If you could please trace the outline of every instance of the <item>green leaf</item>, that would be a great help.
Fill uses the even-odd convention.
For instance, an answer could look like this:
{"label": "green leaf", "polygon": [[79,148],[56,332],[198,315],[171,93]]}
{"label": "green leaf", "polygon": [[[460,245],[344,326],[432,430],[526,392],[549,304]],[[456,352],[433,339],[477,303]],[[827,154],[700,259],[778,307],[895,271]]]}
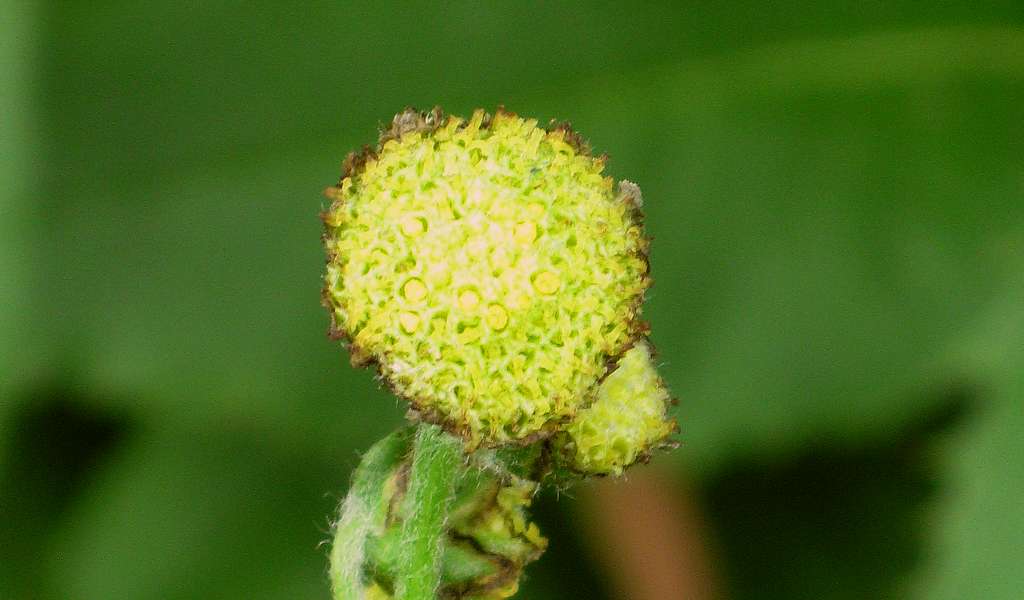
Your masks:
{"label": "green leaf", "polygon": [[954,355],[960,361],[974,366],[979,374],[986,375],[980,413],[948,447],[943,462],[951,467],[941,503],[929,515],[929,523],[934,526],[935,543],[929,554],[931,561],[915,581],[918,597],[931,599],[982,598],[997,600],[1018,598],[1024,582],[1020,567],[1024,562],[1024,547],[1021,543],[1021,534],[1024,530],[1024,514],[1020,509],[1024,486],[1024,465],[1019,458],[1024,455],[1024,409],[1024,303],[1024,284],[1007,285],[1007,293],[976,321],[976,328]]}
{"label": "green leaf", "polygon": [[[953,378],[987,391],[982,409],[954,446],[932,570],[921,576],[923,593],[993,597],[1018,588],[1011,504],[1024,487],[1013,467],[1020,392],[1012,374],[1020,363],[996,328],[975,328],[1000,302],[1019,305],[1003,283],[1021,270],[1022,36],[1015,2],[873,6],[802,2],[743,12],[725,4],[501,9],[469,2],[422,13],[399,6],[237,7],[123,3],[64,5],[5,20],[0,53],[15,84],[0,86],[4,185],[0,212],[0,436],[11,382],[36,381],[38,357],[61,356],[47,370],[88,394],[88,401],[136,416],[154,436],[137,440],[60,521],[51,579],[63,597],[323,597],[322,558],[303,528],[330,513],[315,500],[345,479],[322,462],[367,446],[399,423],[403,406],[375,387],[370,374],[348,369],[339,348],[323,339],[327,321],[319,306],[318,189],[335,181],[344,153],[374,138],[374,125],[406,105],[442,104],[456,113],[501,102],[524,114],[571,119],[598,150],[611,154],[610,173],[637,181],[644,188],[657,282],[647,307],[666,377],[680,400],[680,463],[712,477],[739,457],[786,458],[817,438],[850,445],[882,440],[933,405],[926,391]],[[560,577],[554,569],[529,583],[532,598]],[[29,133],[38,119],[45,136],[38,154]]]}
{"label": "green leaf", "polygon": [[325,493],[344,481],[342,469],[302,450],[274,445],[238,426],[231,431],[181,433],[147,429],[138,431],[116,459],[99,472],[89,492],[80,497],[61,529],[50,540],[44,562],[54,598],[102,599],[185,598],[327,598],[326,558],[327,520],[336,501]]}
{"label": "green leaf", "polygon": [[[38,159],[37,129],[38,115],[33,104],[34,69],[38,65],[34,51],[37,43],[36,10],[31,3],[3,3],[4,18],[0,24],[0,121],[0,180],[3,184],[0,188],[0,440],[5,438],[10,409],[14,407],[15,394],[22,391],[39,362],[37,321],[43,317],[34,291],[40,277],[37,250],[41,244],[29,198]],[[3,444],[0,444],[0,466],[3,466]]]}
{"label": "green leaf", "polygon": [[[929,522],[937,528],[937,547],[924,546],[916,533],[890,522],[891,547],[929,557],[913,586],[923,597],[1016,598],[1024,582],[1014,567],[1022,562],[1018,499],[1024,492],[1024,478],[1012,457],[1024,455],[1021,439],[1021,289],[1014,283],[1024,269],[1024,208],[1019,176],[1024,168],[1024,122],[1018,117],[1024,93],[1024,31],[957,27],[786,44],[648,71],[620,81],[613,91],[599,81],[562,101],[576,105],[577,122],[612,155],[615,172],[636,180],[644,188],[656,283],[647,311],[670,385],[679,396],[683,446],[675,456],[712,478],[737,459],[782,460],[823,439],[840,444],[878,444],[931,408],[940,396],[926,393],[954,382],[982,390],[978,420],[969,422],[949,451],[953,468],[942,480],[948,487]],[[781,542],[773,557],[803,557],[792,564],[809,569],[805,538]],[[858,586],[884,585],[879,570],[861,570],[860,560],[849,575]],[[909,496],[880,511],[879,519],[911,518]],[[731,567],[753,579],[754,564],[740,560]],[[784,594],[787,598],[814,588],[809,578]],[[634,125],[634,113],[657,116]],[[813,535],[822,536],[833,527],[822,523]],[[775,558],[768,568],[778,570],[785,561]],[[844,539],[842,553],[856,546]]]}
{"label": "green leaf", "polygon": [[701,499],[713,528],[713,545],[724,559],[718,568],[726,577],[729,598],[744,599],[829,600],[906,597],[907,580],[922,566],[925,544],[932,530],[920,515],[934,504],[943,483],[942,466],[931,458],[974,407],[969,389],[937,390],[942,403],[937,412],[924,415],[886,439],[861,445],[822,439],[801,449],[794,458],[776,461],[752,458],[730,464],[705,483]]}
{"label": "green leaf", "polygon": [[[1023,263],[1017,243],[1024,231],[1024,205],[1020,201],[1020,173],[1024,165],[1024,120],[1017,118],[1024,89],[1024,31],[953,27],[895,34],[872,34],[771,46],[649,70],[618,80],[614,89],[597,80],[558,102],[575,106],[576,121],[600,150],[610,152],[612,173],[638,182],[643,187],[655,283],[645,310],[669,387],[681,399],[678,412],[684,447],[674,455],[708,474],[733,457],[787,455],[811,440],[826,437],[854,441],[878,438],[929,408],[929,391],[951,377],[939,360]],[[971,49],[950,59],[953,48]]]}

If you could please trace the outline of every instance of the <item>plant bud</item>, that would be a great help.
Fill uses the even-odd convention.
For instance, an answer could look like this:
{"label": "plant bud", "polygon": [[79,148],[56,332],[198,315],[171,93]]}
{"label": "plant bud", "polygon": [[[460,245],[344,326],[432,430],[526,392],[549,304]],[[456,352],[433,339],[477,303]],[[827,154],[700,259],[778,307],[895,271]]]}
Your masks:
{"label": "plant bud", "polygon": [[[535,524],[529,522],[526,513],[538,484],[506,475],[501,477],[490,471],[470,466],[462,474],[447,524],[447,534],[444,540],[441,587],[438,591],[438,598],[473,598],[483,600],[497,600],[511,597],[518,589],[518,583],[525,565],[540,557],[547,544]],[[407,461],[396,468],[385,486],[385,499],[390,507],[383,531],[370,537],[367,541],[364,571],[367,583],[366,598],[371,599],[391,599],[396,574],[408,565],[401,565],[401,532],[404,519],[419,507],[412,505],[405,493],[405,486],[409,465]]]}
{"label": "plant bud", "polygon": [[668,418],[667,411],[670,400],[669,392],[656,372],[648,343],[642,341],[624,354],[618,366],[600,385],[596,400],[590,407],[583,409],[569,426],[566,435],[561,437],[562,449],[571,468],[584,474],[620,474],[625,467],[648,458],[652,450],[661,445],[672,446],[664,441],[678,428],[675,421]]}

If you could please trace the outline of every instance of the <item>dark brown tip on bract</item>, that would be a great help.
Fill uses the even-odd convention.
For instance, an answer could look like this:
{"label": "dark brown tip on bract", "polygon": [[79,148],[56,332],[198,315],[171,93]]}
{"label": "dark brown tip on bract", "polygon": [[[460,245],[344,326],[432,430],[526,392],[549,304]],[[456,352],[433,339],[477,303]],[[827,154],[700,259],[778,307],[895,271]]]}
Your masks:
{"label": "dark brown tip on bract", "polygon": [[367,366],[372,363],[376,362],[373,356],[362,348],[353,342],[348,343],[348,348],[350,363],[354,368],[359,368]]}
{"label": "dark brown tip on bract", "polygon": [[564,138],[566,142],[571,145],[578,154],[591,156],[591,149],[590,145],[578,132],[574,131],[570,122],[566,121],[559,121],[552,119],[546,129],[550,133],[558,131],[564,132]]}
{"label": "dark brown tip on bract", "polygon": [[347,155],[342,165],[342,179],[350,176],[360,171],[368,160],[377,156],[375,150],[368,145],[364,145],[360,152],[352,152]]}
{"label": "dark brown tip on bract", "polygon": [[325,197],[333,202],[340,200],[341,196],[341,185],[333,185],[335,186],[330,186],[324,189],[323,194]]}
{"label": "dark brown tip on bract", "polygon": [[389,128],[381,131],[378,147],[382,147],[387,141],[400,138],[408,132],[419,132],[428,133],[432,132],[442,125],[446,120],[443,110],[436,106],[429,111],[421,112],[411,106],[395,115]]}
{"label": "dark brown tip on bract", "polygon": [[621,199],[629,205],[632,209],[637,210],[641,209],[643,205],[642,191],[637,184],[627,180],[622,180],[618,182],[618,192]]}
{"label": "dark brown tip on bract", "polygon": [[503,105],[498,105],[495,111],[495,116],[499,115],[510,118],[518,118],[518,114],[512,111],[507,110],[505,106]]}

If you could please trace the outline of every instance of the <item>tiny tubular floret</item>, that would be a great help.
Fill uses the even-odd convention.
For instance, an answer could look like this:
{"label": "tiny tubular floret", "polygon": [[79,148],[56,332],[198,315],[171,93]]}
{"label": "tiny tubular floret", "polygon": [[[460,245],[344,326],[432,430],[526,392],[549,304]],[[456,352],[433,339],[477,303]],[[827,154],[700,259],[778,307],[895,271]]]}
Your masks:
{"label": "tiny tubular floret", "polygon": [[414,303],[424,299],[427,294],[427,289],[423,282],[417,279],[411,279],[403,286],[403,294],[407,300]]}

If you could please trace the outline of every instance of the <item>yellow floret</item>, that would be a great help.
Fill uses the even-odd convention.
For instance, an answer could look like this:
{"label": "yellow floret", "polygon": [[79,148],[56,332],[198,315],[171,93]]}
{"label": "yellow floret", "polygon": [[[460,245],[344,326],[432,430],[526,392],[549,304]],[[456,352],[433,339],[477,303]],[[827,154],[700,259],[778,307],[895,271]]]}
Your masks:
{"label": "yellow floret", "polygon": [[534,281],[534,284],[538,291],[543,294],[554,294],[560,286],[560,281],[558,276],[548,271],[543,271],[538,273]]}
{"label": "yellow floret", "polygon": [[390,386],[413,404],[425,418],[442,422],[474,444],[496,445],[548,434],[589,404],[608,363],[632,345],[641,332],[638,310],[647,286],[646,240],[642,237],[636,205],[603,174],[603,160],[591,157],[565,128],[547,132],[534,122],[502,111],[492,117],[479,110],[468,120],[407,112],[399,115],[377,151],[348,160],[344,179],[327,193],[335,202],[324,216],[328,262],[324,293],[336,333],[349,339],[354,360],[374,360]]}
{"label": "yellow floret", "polygon": [[675,430],[675,423],[667,417],[669,393],[655,371],[648,345],[641,341],[623,356],[617,368],[601,383],[595,403],[581,412],[568,428],[569,448],[574,468],[584,473],[597,474],[620,474],[624,468],[644,457]]}
{"label": "yellow floret", "polygon": [[493,330],[499,331],[504,329],[508,322],[508,312],[500,305],[495,304],[488,307],[487,322]]}

